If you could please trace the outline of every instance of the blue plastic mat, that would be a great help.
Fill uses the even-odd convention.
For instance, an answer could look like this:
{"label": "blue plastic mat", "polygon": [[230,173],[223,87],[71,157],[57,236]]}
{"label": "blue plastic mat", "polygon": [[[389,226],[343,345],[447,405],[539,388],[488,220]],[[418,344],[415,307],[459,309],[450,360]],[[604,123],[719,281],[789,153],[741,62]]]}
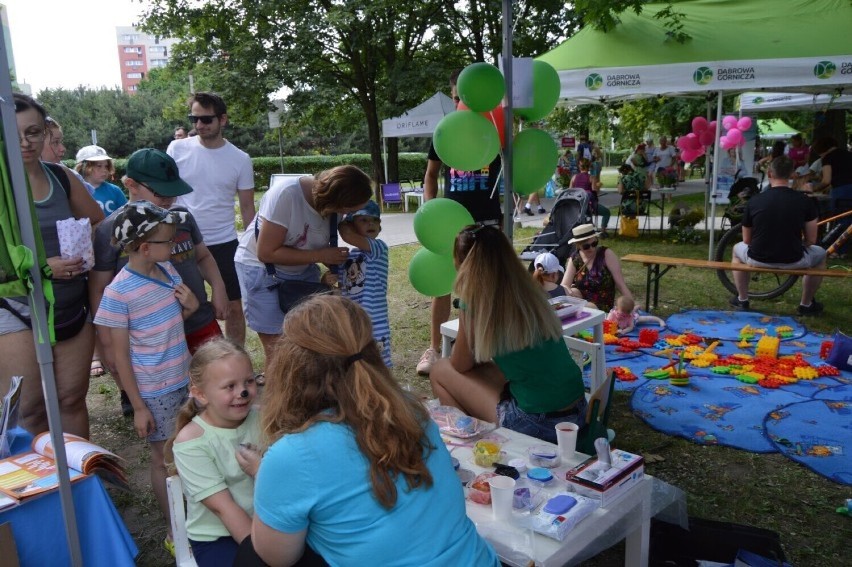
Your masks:
{"label": "blue plastic mat", "polygon": [[852,398],[849,386],[843,386],[847,391],[843,394],[847,401],[827,400],[810,400],[790,404],[764,417],[764,426],[768,438],[777,450],[789,458],[838,483],[852,485]]}
{"label": "blue plastic mat", "polygon": [[[843,484],[852,484],[852,372],[843,372],[839,375],[799,381],[774,390],[744,383],[732,377],[713,374],[707,370],[689,366],[690,384],[683,387],[673,386],[666,380],[645,379],[642,375],[645,370],[660,368],[666,355],[656,354],[664,344],[659,342],[653,349],[642,349],[642,355],[611,360],[607,349],[607,366],[626,366],[639,378],[636,382],[616,382],[616,389],[633,391],[631,402],[634,413],[655,429],[702,444],[728,446],[759,453],[780,452],[826,477]],[[779,325],[793,327],[792,336],[780,341],[779,356],[801,354],[813,366],[824,364],[818,355],[823,342],[833,337],[810,332],[791,317],[767,316],[756,312],[702,311],[686,311],[668,317],[666,334],[693,333],[707,339],[721,339],[715,352],[724,355],[736,353],[754,354],[754,340],[747,349],[738,346],[740,330],[747,325],[774,336]]]}

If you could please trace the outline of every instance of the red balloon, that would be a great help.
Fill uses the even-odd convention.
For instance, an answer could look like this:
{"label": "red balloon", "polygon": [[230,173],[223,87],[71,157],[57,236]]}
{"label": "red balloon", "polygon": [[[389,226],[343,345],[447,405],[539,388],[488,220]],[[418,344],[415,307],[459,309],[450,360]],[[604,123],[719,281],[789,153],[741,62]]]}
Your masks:
{"label": "red balloon", "polygon": [[[503,107],[500,104],[490,111],[479,113],[495,125],[499,136],[501,147],[505,147],[505,128]],[[457,110],[469,110],[469,108],[460,100],[457,105]]]}
{"label": "red balloon", "polygon": [[696,134],[700,134],[706,130],[708,126],[708,122],[707,119],[701,116],[696,116],[692,121],[692,131]]}
{"label": "red balloon", "polygon": [[698,150],[701,146],[700,140],[697,135],[693,133],[690,133],[685,136],[686,140],[685,142],[686,146],[686,149]]}
{"label": "red balloon", "polygon": [[686,137],[684,136],[679,136],[676,142],[676,146],[680,149],[685,150],[689,149],[688,143]]}
{"label": "red balloon", "polygon": [[688,149],[681,152],[681,157],[684,162],[690,163],[696,160],[699,154],[697,150]]}
{"label": "red balloon", "polygon": [[702,146],[712,146],[715,142],[715,132],[708,129],[705,129],[699,136],[699,140]]}

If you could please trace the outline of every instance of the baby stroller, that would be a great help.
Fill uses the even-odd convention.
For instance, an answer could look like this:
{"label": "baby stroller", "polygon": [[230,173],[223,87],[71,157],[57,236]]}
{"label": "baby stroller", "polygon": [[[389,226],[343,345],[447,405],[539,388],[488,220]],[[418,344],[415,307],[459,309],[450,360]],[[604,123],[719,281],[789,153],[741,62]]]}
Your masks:
{"label": "baby stroller", "polygon": [[742,221],[746,202],[752,197],[760,192],[758,180],[752,177],[742,177],[734,182],[729,191],[728,197],[729,203],[723,216],[732,226]]}
{"label": "baby stroller", "polygon": [[549,221],[540,233],[534,237],[532,243],[523,250],[520,257],[525,260],[533,260],[539,254],[543,252],[551,252],[558,258],[561,264],[565,264],[573,251],[573,245],[567,243],[572,237],[572,229],[578,225],[590,222],[588,193],[582,189],[572,188],[563,190],[559,195],[553,205]]}

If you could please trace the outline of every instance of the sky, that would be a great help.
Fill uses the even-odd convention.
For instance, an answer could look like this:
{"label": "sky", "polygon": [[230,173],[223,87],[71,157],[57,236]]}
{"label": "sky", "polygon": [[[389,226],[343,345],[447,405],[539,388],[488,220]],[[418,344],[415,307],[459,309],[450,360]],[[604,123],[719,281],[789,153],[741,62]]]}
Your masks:
{"label": "sky", "polygon": [[59,88],[72,89],[82,85],[94,88],[121,86],[115,27],[136,24],[145,5],[136,0],[0,0],[6,6],[18,81],[28,83],[32,88],[34,95],[45,88]]}

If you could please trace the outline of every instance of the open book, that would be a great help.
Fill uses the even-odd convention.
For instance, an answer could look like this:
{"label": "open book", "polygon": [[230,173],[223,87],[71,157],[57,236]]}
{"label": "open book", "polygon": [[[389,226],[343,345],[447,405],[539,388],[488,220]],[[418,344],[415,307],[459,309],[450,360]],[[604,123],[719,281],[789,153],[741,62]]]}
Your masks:
{"label": "open book", "polygon": [[[19,454],[0,461],[0,492],[17,499],[21,499],[54,489],[59,484],[49,432],[43,432],[33,439],[32,452]],[[129,489],[128,483],[121,458],[101,447],[73,434],[64,433],[66,455],[70,476],[72,481],[82,477],[86,474],[96,474],[105,480],[121,488]]]}

